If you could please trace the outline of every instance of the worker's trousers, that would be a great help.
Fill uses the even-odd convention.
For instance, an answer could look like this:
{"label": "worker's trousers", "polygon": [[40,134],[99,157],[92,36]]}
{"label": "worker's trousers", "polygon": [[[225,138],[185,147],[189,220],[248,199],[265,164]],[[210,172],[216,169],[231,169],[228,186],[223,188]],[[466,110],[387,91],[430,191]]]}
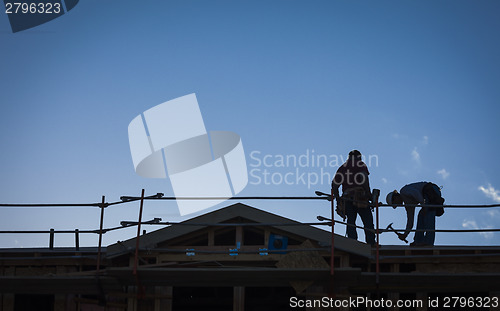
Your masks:
{"label": "worker's trousers", "polygon": [[348,225],[346,230],[348,238],[357,239],[358,237],[356,228],[355,226],[358,213],[359,214],[363,223],[366,242],[371,245],[375,245],[375,237],[373,219],[373,215],[369,207],[363,208],[359,208],[354,205],[351,201],[345,200],[344,202]]}
{"label": "worker's trousers", "polygon": [[[422,207],[418,215],[417,224],[414,239],[415,244],[420,245],[434,245],[435,237],[435,221],[436,213],[435,209],[432,208]],[[423,231],[417,231],[419,230],[425,230]]]}

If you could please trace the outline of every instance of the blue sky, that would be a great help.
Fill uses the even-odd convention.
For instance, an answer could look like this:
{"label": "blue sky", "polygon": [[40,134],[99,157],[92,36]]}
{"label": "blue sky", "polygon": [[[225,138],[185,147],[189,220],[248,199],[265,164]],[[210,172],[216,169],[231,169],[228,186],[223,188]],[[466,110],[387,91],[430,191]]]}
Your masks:
{"label": "blue sky", "polygon": [[[345,158],[352,148],[378,159],[369,166],[372,188],[381,189],[382,196],[411,182],[427,180],[443,186],[443,194],[448,204],[491,204],[500,202],[500,168],[495,156],[499,153],[500,79],[500,3],[496,1],[200,1],[152,1],[84,0],[64,16],[32,29],[12,34],[6,14],[0,13],[0,74],[2,118],[0,136],[0,203],[76,203],[99,202],[104,194],[109,203],[124,195],[139,195],[143,187],[148,195],[160,192],[173,195],[169,179],[146,179],[135,174],[128,145],[127,128],[130,121],[145,110],[171,99],[196,92],[206,129],[233,131],[241,136],[249,170],[249,183],[240,195],[289,195],[312,196],[315,190],[329,191],[330,180],[308,186],[299,181],[290,184],[257,182],[264,169],[278,177],[290,172],[321,174],[321,167],[276,166],[262,167],[255,158],[311,154]],[[99,211],[91,208],[0,208],[0,230],[97,229],[99,224]],[[500,228],[500,209],[450,209],[436,221],[439,229]],[[329,216],[329,204],[321,201],[246,201],[249,205],[304,222],[315,221],[317,215]],[[437,234],[436,244],[500,245],[499,233]],[[144,220],[159,216],[165,221],[179,221],[190,217],[179,217],[175,203],[146,202]],[[127,204],[106,209],[105,227],[117,226],[121,220],[137,220],[138,204]],[[0,247],[47,246],[47,235],[1,235]],[[381,226],[394,222],[394,227],[401,228],[405,225],[404,211],[385,208],[381,212]],[[132,237],[135,229],[129,229],[104,235],[104,245]],[[56,236],[55,246],[73,246],[73,235]],[[381,238],[382,244],[402,244],[394,235],[386,233]],[[83,245],[97,245],[97,235],[81,236]],[[322,169],[333,174],[337,167],[326,166]],[[335,231],[342,235],[345,230],[338,225]],[[230,201],[203,212],[226,206]]]}

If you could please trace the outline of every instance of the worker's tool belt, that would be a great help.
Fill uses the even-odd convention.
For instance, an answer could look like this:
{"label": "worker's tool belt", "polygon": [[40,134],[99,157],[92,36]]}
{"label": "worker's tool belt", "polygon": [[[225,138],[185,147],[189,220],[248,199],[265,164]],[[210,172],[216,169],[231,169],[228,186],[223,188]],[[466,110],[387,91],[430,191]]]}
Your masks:
{"label": "worker's tool belt", "polygon": [[353,205],[359,208],[365,208],[369,207],[369,200],[365,190],[361,187],[353,187],[355,188],[351,188],[347,189],[343,192],[342,197],[344,200],[353,202]]}
{"label": "worker's tool belt", "polygon": [[[429,182],[423,188],[423,193],[425,204],[438,205],[440,205],[444,204],[445,199],[443,198],[442,197],[440,189],[437,185],[434,184]],[[441,205],[441,207],[433,207],[429,209],[436,211],[436,216],[438,217],[443,215],[444,213],[444,209]]]}

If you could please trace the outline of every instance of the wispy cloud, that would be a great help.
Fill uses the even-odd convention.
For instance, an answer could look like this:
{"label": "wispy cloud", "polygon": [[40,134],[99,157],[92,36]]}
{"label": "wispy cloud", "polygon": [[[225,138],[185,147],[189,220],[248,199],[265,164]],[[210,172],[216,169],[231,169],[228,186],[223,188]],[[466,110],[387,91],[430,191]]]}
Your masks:
{"label": "wispy cloud", "polygon": [[475,220],[463,220],[462,225],[463,228],[468,229],[477,229],[479,228]]}
{"label": "wispy cloud", "polygon": [[500,203],[500,190],[495,189],[492,185],[488,183],[489,184],[485,187],[486,186],[479,186],[478,189],[484,193],[487,197],[492,199],[495,202]]}
{"label": "wispy cloud", "polygon": [[414,148],[411,153],[412,159],[419,164],[420,164],[420,155],[418,151],[417,152],[417,147],[414,147]]}
{"label": "wispy cloud", "polygon": [[450,173],[443,168],[443,169],[437,171],[437,174],[442,175],[440,176],[444,179],[447,179],[449,177]]}
{"label": "wispy cloud", "polygon": [[396,133],[394,133],[391,135],[393,139],[408,139],[408,136],[404,134]]}
{"label": "wispy cloud", "polygon": [[490,209],[486,212],[490,219],[491,218],[495,218],[500,216],[500,212],[496,209]]}
{"label": "wispy cloud", "polygon": [[[489,229],[493,228],[491,226],[487,226],[484,228],[480,228],[477,224],[475,220],[463,220],[462,225],[463,228],[468,229]],[[480,232],[478,233],[486,239],[491,239],[493,236],[493,232]]]}
{"label": "wispy cloud", "polygon": [[429,141],[429,140],[428,136],[423,136],[422,140],[422,144],[425,145],[427,145]]}
{"label": "wispy cloud", "polygon": [[389,181],[385,178],[383,178],[381,179],[384,184],[387,184],[388,182]]}

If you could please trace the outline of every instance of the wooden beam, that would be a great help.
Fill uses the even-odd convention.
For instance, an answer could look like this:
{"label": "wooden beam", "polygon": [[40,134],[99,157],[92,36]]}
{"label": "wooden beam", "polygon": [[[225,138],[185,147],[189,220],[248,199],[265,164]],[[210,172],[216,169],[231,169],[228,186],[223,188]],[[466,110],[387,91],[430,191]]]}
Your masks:
{"label": "wooden beam", "polygon": [[[181,268],[137,269],[144,286],[184,286],[207,287],[230,286],[255,286],[268,287],[283,286],[288,287],[290,281],[321,281],[326,283],[329,278],[329,269],[286,269],[249,267],[247,268]],[[132,285],[134,281],[132,277],[130,268],[108,268],[108,276],[116,278],[123,285]],[[360,269],[339,269],[336,275],[345,285],[355,282],[360,274]]]}
{"label": "wooden beam", "polygon": [[235,286],[233,289],[233,311],[244,311],[245,303],[245,287],[241,286]]}
{"label": "wooden beam", "polygon": [[213,228],[208,231],[208,246],[213,247],[215,244],[215,235],[214,230]]}
{"label": "wooden beam", "polygon": [[155,301],[154,310],[157,311],[172,311],[173,292],[173,288],[170,286],[158,286],[156,287],[155,288]]}
{"label": "wooden beam", "polygon": [[238,246],[239,244],[240,248],[243,244],[243,230],[242,226],[237,226],[236,229],[236,246]]}
{"label": "wooden beam", "polygon": [[237,256],[233,256],[229,255],[229,250],[227,254],[210,254],[196,253],[195,249],[195,256],[188,256],[185,254],[175,254],[161,255],[158,257],[160,262],[168,262],[172,261],[177,262],[191,262],[208,261],[215,262],[213,261],[239,262],[243,261],[264,262],[272,262],[279,261],[284,254],[274,254],[270,253],[266,256],[262,256],[258,254],[238,254]]}

